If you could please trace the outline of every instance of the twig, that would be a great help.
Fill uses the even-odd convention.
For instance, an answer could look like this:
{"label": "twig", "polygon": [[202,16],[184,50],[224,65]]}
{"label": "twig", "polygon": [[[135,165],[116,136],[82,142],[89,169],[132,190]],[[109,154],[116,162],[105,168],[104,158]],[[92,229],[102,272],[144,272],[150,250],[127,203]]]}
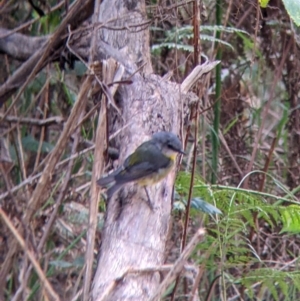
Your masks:
{"label": "twig", "polygon": [[173,267],[166,276],[165,278],[159,286],[157,290],[154,294],[149,300],[150,301],[155,301],[163,294],[170,284],[174,281],[181,271],[186,261],[193,251],[196,246],[200,241],[201,239],[205,234],[205,229],[201,228],[197,230],[197,231],[194,235],[189,243],[176,261]]}
{"label": "twig", "polygon": [[[120,110],[115,103],[111,92],[107,84],[102,81],[101,80],[98,75],[95,71],[98,67],[100,63],[99,61],[91,61],[90,59],[90,65],[87,64],[80,56],[80,55],[75,52],[71,47],[69,43],[72,35],[73,34],[71,30],[70,26],[68,26],[69,35],[67,40],[66,45],[69,51],[81,61],[86,67],[92,75],[93,75],[108,99],[109,99],[110,103],[119,114],[122,117],[121,111]],[[92,50],[90,56],[94,56],[93,52]]]}
{"label": "twig", "polygon": [[[37,17],[37,18],[30,20],[13,29],[14,30],[9,30],[6,34],[2,34],[0,37],[0,39],[3,39],[19,31],[21,31],[30,26],[37,21],[41,19],[41,17]],[[64,5],[65,1],[66,0],[64,0],[59,3],[51,8],[48,13],[49,14],[59,9]]]}
{"label": "twig", "polygon": [[33,213],[39,202],[40,202],[44,199],[43,197],[46,186],[55,168],[68,140],[76,126],[76,122],[81,114],[84,110],[88,98],[87,95],[89,90],[91,86],[92,79],[89,75],[83,84],[79,93],[78,98],[73,107],[70,115],[65,125],[64,129],[57,142],[56,146],[50,154],[47,164],[37,185],[30,200],[28,205],[30,209],[26,211],[24,218],[25,222],[29,221]]}
{"label": "twig", "polygon": [[49,38],[38,51],[37,51],[24,63],[22,65],[7,81],[0,86],[0,105],[6,101],[14,92],[17,88],[21,87],[10,107],[6,111],[4,116],[7,116],[11,110],[11,109],[19,99],[28,84],[34,77],[48,62],[49,55],[52,53],[53,49],[56,49],[62,42],[61,38],[65,31],[67,25],[74,22],[78,23],[80,21],[78,19],[86,16],[89,12],[88,7],[91,3],[90,1],[77,0],[72,6],[72,7],[66,16],[62,21],[56,30],[54,34],[49,37]]}
{"label": "twig", "polygon": [[[34,213],[40,202],[44,201],[47,196],[45,193],[46,186],[47,186],[59,159],[61,155],[64,150],[69,138],[73,132],[73,131],[76,126],[76,122],[81,114],[84,110],[88,98],[87,95],[89,90],[91,86],[92,78],[88,76],[82,85],[81,89],[79,93],[78,98],[73,107],[70,115],[67,121],[63,131],[59,138],[56,146],[50,155],[44,170],[34,191],[31,198],[28,203],[27,209],[24,213],[23,220],[25,224],[29,224]],[[2,269],[7,270],[11,264],[11,259],[17,251],[17,246],[15,240],[10,240],[9,243],[10,252],[9,255],[10,261],[7,260],[3,265],[0,273],[1,275]],[[21,224],[18,231],[22,232],[24,230]]]}
{"label": "twig", "polygon": [[[49,78],[48,78],[42,87],[34,98],[31,102],[29,106],[25,111],[23,114],[24,115],[25,115],[33,108],[36,103],[37,100],[39,99],[46,88],[48,84]],[[12,132],[18,127],[20,123],[17,120],[16,124],[10,126],[8,130],[4,131],[2,135],[4,136],[11,132]],[[5,118],[6,118],[4,114],[1,116],[0,115],[0,123],[6,121]],[[2,120],[1,117],[3,118]]]}
{"label": "twig", "polygon": [[[34,169],[35,171],[40,161],[40,159],[42,148],[44,142],[45,134],[45,130],[46,132],[45,126],[42,126],[40,130],[40,136],[38,149],[36,155],[34,167]],[[48,107],[49,101],[49,93],[50,81],[48,80],[47,79],[46,84],[47,82],[43,99],[43,104],[44,108],[43,113],[43,118],[44,120],[47,116],[49,105]],[[47,68],[47,72],[48,76],[47,76],[49,79],[49,71],[50,69],[48,64]]]}
{"label": "twig", "polygon": [[[83,285],[82,300],[87,301],[89,298],[92,276],[94,259],[95,238],[97,226],[97,218],[99,199],[100,194],[96,184],[96,180],[100,175],[104,167],[104,160],[103,155],[104,151],[107,147],[105,141],[107,141],[106,134],[107,133],[106,126],[106,113],[107,107],[105,98],[102,94],[100,112],[98,118],[98,124],[96,134],[95,146],[97,150],[94,155],[94,164],[92,174],[89,213],[89,222],[87,234],[85,260],[84,278]],[[92,34],[89,61],[90,65],[94,63],[94,59],[97,53],[97,31],[94,28]],[[100,11],[100,0],[96,0],[94,7],[93,23],[97,22]],[[100,80],[97,74],[93,72],[97,81],[103,89],[104,84]]]}
{"label": "twig", "polygon": [[[26,180],[15,186],[11,189],[11,193],[13,193],[17,191],[23,187],[34,182],[36,180],[42,175],[42,172],[32,176],[28,177]],[[58,163],[55,169],[57,169],[67,163],[67,162],[76,158],[83,155],[84,154],[91,151],[96,147],[94,145],[81,151],[76,153],[77,154],[72,155],[68,158]],[[5,193],[0,194],[0,201],[9,195],[9,192],[5,192]]]}
{"label": "twig", "polygon": [[186,94],[190,89],[197,81],[201,76],[213,70],[216,65],[220,63],[220,61],[216,61],[212,62],[205,62],[204,64],[196,66],[193,70],[186,78],[182,83],[181,86],[181,92],[184,94]]}
{"label": "twig", "polygon": [[219,138],[221,142],[226,150],[233,163],[235,167],[239,173],[241,177],[243,177],[243,173],[234,157],[227,143],[225,138],[224,137],[224,136],[220,129],[219,132]]}
{"label": "twig", "polygon": [[[47,223],[42,237],[39,243],[38,248],[38,252],[41,252],[50,231],[53,223],[55,220],[58,211],[62,202],[67,191],[69,182],[72,174],[72,170],[74,161],[74,158],[69,161],[69,162],[62,187],[60,191],[60,193],[55,203],[55,207]],[[74,139],[74,142],[72,148],[72,155],[74,155],[78,146],[79,142],[80,129],[78,129]]]}
{"label": "twig", "polygon": [[[37,252],[38,254],[42,252],[43,247],[50,232],[52,226],[54,222],[61,204],[64,199],[65,194],[67,190],[69,181],[70,180],[73,166],[74,158],[69,161],[68,167],[60,193],[55,203],[55,206],[47,223],[42,237],[37,248]],[[78,145],[79,139],[79,135],[78,131],[77,131],[72,148],[72,153],[74,154]],[[29,266],[26,271],[24,282],[27,284],[30,274],[32,267],[33,266]]]}
{"label": "twig", "polygon": [[34,267],[37,274],[40,280],[40,281],[44,286],[49,295],[50,296],[55,300],[60,300],[58,295],[55,292],[45,275],[39,264],[35,258],[34,254],[28,249],[24,240],[17,230],[11,222],[9,218],[6,214],[2,209],[0,206],[0,215],[4,222],[11,231],[14,236],[28,257]]}
{"label": "twig", "polygon": [[[13,193],[25,186],[32,183],[40,177],[43,173],[42,172],[32,176],[28,177],[26,180],[17,185],[12,188],[9,193],[7,190],[7,192],[0,194],[0,200],[4,199],[6,197],[11,193]],[[85,149],[73,155],[72,155],[68,158],[61,161],[56,165],[55,169],[57,169],[65,164],[69,161],[78,157],[95,149],[95,145],[92,145],[92,146]],[[109,140],[113,139],[121,132],[130,125],[132,124],[128,122],[128,124],[116,131],[114,134],[110,135]]]}
{"label": "twig", "polygon": [[199,283],[203,274],[205,270],[205,264],[211,255],[211,250],[213,250],[216,244],[217,243],[213,243],[210,247],[202,257],[203,258],[203,262],[198,269],[198,270],[192,289],[190,295],[189,301],[193,301],[195,299],[196,295],[197,288],[199,287]]}
{"label": "twig", "polygon": [[[282,75],[283,66],[286,60],[286,59],[290,52],[289,51],[292,46],[292,39],[290,39],[288,44],[283,54],[272,84],[270,95],[268,100],[265,106],[264,105],[264,110],[262,116],[262,120],[257,134],[256,135],[254,145],[252,152],[250,161],[247,167],[246,174],[250,173],[254,164],[255,159],[259,144],[267,117],[270,107],[271,103],[274,98],[275,88],[279,80]],[[248,188],[249,178],[248,176],[243,183],[243,188]]]}
{"label": "twig", "polygon": [[[42,120],[33,118],[20,117],[8,115],[7,117],[6,115],[4,122],[6,121],[9,122],[23,124],[27,124],[31,125],[42,126],[54,124],[59,124],[63,123],[64,119],[63,117],[57,116],[47,118]],[[4,114],[2,113],[0,113],[0,118],[3,119],[4,119]]]}

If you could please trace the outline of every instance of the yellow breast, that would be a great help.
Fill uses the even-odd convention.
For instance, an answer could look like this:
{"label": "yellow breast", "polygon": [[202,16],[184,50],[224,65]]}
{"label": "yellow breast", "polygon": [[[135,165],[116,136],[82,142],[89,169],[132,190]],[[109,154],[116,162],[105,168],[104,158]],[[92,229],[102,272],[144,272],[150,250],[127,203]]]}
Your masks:
{"label": "yellow breast", "polygon": [[144,186],[152,185],[157,183],[167,176],[168,174],[171,170],[174,165],[174,161],[172,160],[170,165],[168,167],[161,169],[160,169],[155,173],[154,173],[151,175],[141,179],[138,181],[137,182],[139,185]]}

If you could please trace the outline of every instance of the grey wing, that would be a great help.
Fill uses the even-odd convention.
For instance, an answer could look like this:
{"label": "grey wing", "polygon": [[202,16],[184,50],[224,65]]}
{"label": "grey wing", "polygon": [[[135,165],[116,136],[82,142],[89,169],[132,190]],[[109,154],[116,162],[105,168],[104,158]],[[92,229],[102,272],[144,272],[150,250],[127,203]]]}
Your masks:
{"label": "grey wing", "polygon": [[132,182],[155,173],[160,169],[168,167],[172,160],[163,155],[157,147],[148,145],[146,151],[144,148],[142,151],[143,156],[140,162],[136,162],[132,165],[130,165],[131,157],[130,155],[124,162],[124,169],[115,176],[116,183],[123,183]]}
{"label": "grey wing", "polygon": [[120,167],[116,170],[112,172],[112,173],[97,180],[96,183],[100,186],[106,186],[114,182],[115,182],[115,177],[123,168],[123,166]]}

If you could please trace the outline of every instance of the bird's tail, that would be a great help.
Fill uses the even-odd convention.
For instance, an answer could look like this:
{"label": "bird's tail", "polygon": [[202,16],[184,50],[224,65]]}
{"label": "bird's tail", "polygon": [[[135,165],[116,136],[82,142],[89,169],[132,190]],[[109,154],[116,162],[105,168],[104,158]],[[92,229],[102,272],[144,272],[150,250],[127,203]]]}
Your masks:
{"label": "bird's tail", "polygon": [[116,183],[107,190],[107,196],[109,200],[113,195],[114,194],[120,190],[124,184],[118,184]]}
{"label": "bird's tail", "polygon": [[112,183],[116,181],[115,180],[114,175],[109,175],[104,177],[103,177],[97,180],[96,182],[99,186],[103,187],[107,186]]}
{"label": "bird's tail", "polygon": [[104,187],[108,187],[107,194],[108,199],[110,199],[113,195],[115,193],[125,184],[123,183],[116,183],[115,176],[115,174],[111,174],[111,175],[106,176],[99,179],[96,182],[99,186]]}
{"label": "bird's tail", "polygon": [[116,180],[115,181],[115,176],[118,175],[123,168],[122,166],[116,170],[108,175],[101,178],[96,181],[97,184],[102,187],[106,187],[110,185],[111,184],[115,184]]}

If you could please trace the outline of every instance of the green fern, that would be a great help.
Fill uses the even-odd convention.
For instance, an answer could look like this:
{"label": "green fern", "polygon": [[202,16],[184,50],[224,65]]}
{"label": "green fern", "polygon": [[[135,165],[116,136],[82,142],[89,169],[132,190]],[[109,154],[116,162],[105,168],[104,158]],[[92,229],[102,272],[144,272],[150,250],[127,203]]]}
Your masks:
{"label": "green fern", "polygon": [[[153,45],[151,48],[153,52],[161,49],[162,48],[166,47],[170,49],[179,49],[190,52],[194,52],[194,47],[190,45],[184,44],[184,40],[193,39],[193,26],[183,26],[185,27],[170,29],[172,30],[164,31],[156,27],[151,28],[152,31],[162,31],[165,35],[165,39],[160,42],[162,43]],[[235,28],[230,27],[218,26],[212,26],[206,25],[204,26],[200,26],[200,32],[207,31],[214,32],[218,31],[230,33],[248,34],[246,31]],[[223,40],[216,38],[214,35],[200,34],[200,39],[204,41],[208,41],[212,43],[216,43],[217,42],[234,50],[234,47],[229,43]]]}
{"label": "green fern", "polygon": [[[234,187],[228,187],[217,185],[208,185],[200,177],[196,175],[193,190],[193,198],[200,198],[216,207],[222,211],[222,215],[212,215],[212,218],[205,218],[205,226],[208,233],[204,242],[198,245],[193,258],[197,264],[204,265],[208,273],[218,274],[221,269],[226,291],[232,285],[243,288],[248,300],[258,300],[258,295],[265,296],[270,293],[269,300],[295,300],[300,298],[300,272],[283,271],[278,268],[270,268],[268,262],[264,262],[264,255],[256,250],[256,246],[249,241],[250,229],[258,230],[255,220],[264,221],[266,229],[282,228],[281,232],[298,233],[300,228],[300,206],[294,204],[287,206],[288,202],[295,203],[293,194],[288,193],[286,198],[263,192],[242,189]],[[190,173],[180,172],[176,182],[176,191],[180,195],[176,198],[187,198],[190,182]],[[286,193],[286,189],[277,180],[273,179],[276,185]],[[200,214],[198,210],[196,215],[192,215],[191,219],[197,218]],[[209,254],[209,256],[201,256],[197,254]],[[297,297],[290,299],[291,294]],[[294,258],[297,254],[289,254]],[[280,204],[284,198],[284,205]]]}
{"label": "green fern", "polygon": [[274,300],[282,300],[282,296],[287,296],[286,300],[295,300],[287,298],[290,296],[289,290],[291,289],[291,286],[299,292],[300,290],[299,279],[300,281],[300,276],[299,272],[287,272],[274,269],[266,268],[261,268],[258,270],[249,270],[248,274],[240,279],[240,283],[246,287],[246,292],[251,299],[256,300],[255,296],[253,293],[253,283],[259,284],[261,288],[267,288],[271,293]]}
{"label": "green fern", "polygon": [[283,228],[281,232],[282,233],[283,232],[300,233],[300,206],[296,205],[289,205],[291,206],[281,207],[280,206],[280,210],[282,218]]}

